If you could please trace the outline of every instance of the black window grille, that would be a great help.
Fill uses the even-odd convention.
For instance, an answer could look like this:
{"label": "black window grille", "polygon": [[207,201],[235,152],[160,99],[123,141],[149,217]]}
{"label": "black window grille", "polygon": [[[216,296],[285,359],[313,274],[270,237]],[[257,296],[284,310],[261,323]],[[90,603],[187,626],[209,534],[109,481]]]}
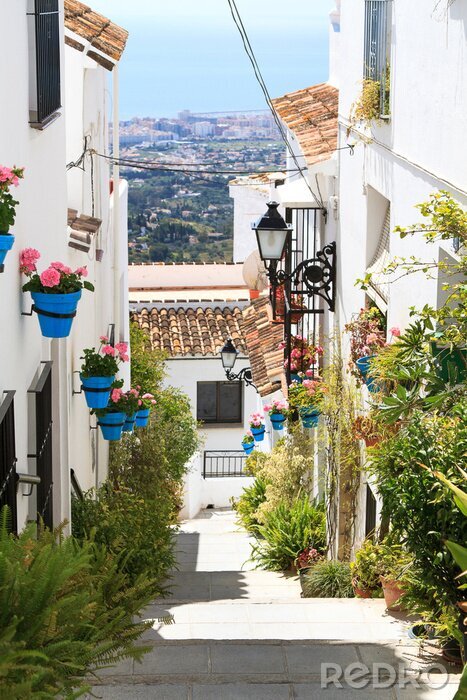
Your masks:
{"label": "black window grille", "polygon": [[384,117],[389,116],[389,91],[390,85],[389,64],[390,54],[391,8],[392,0],[365,0],[365,21],[363,77],[367,80],[371,80],[379,83],[380,103],[380,115]]}
{"label": "black window grille", "polygon": [[15,433],[14,404],[14,399],[15,391],[6,391],[0,409],[0,509],[8,505],[11,516],[11,529],[15,534],[17,531],[17,508],[16,485],[16,456]]}
{"label": "black window grille", "polygon": [[377,504],[376,499],[369,485],[367,483],[366,488],[366,502],[365,525],[365,537],[367,537],[372,534],[373,534],[376,528],[376,518]]}
{"label": "black window grille", "polygon": [[207,423],[242,423],[243,405],[243,382],[236,382],[213,381],[209,382],[197,382],[197,419]]}
{"label": "black window grille", "polygon": [[203,470],[203,478],[236,477],[246,476],[244,472],[246,457],[244,451],[204,451]]}
{"label": "black window grille", "polygon": [[30,124],[41,129],[58,116],[57,111],[61,106],[60,69],[60,34],[59,5],[58,0],[28,0],[28,11],[30,46]]}
{"label": "black window grille", "polygon": [[37,501],[38,523],[43,522],[47,528],[53,528],[53,464],[52,431],[52,362],[44,362],[42,370],[36,384],[27,392],[35,395],[35,453],[27,456],[36,460],[37,475],[41,480],[37,488]]}

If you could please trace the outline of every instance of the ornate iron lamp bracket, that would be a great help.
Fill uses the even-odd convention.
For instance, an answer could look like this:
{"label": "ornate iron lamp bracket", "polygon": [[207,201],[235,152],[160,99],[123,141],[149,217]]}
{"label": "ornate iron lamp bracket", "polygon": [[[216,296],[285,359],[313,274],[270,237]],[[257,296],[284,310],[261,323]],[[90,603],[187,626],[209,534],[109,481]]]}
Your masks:
{"label": "ornate iron lamp bracket", "polygon": [[334,312],[335,306],[336,255],[336,243],[332,242],[324,246],[322,250],[316,253],[316,257],[303,261],[289,274],[282,270],[278,270],[276,261],[270,263],[267,273],[273,287],[281,286],[288,281],[292,286],[291,293],[296,294],[301,294],[309,297],[318,296],[326,302],[330,311]]}
{"label": "ornate iron lamp bracket", "polygon": [[226,377],[228,381],[244,381],[247,386],[252,386],[256,391],[256,387],[252,380],[252,375],[251,368],[242,368],[237,374],[232,372],[232,370],[226,369],[225,370]]}

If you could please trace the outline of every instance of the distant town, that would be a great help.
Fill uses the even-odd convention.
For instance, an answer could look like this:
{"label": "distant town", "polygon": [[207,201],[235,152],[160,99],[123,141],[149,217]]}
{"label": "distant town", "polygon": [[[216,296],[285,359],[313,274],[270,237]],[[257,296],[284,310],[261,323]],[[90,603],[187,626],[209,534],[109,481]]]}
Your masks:
{"label": "distant town", "polygon": [[120,123],[121,158],[137,162],[144,167],[122,167],[122,173],[129,183],[129,262],[216,262],[232,260],[233,204],[229,196],[229,182],[244,173],[252,173],[263,170],[281,170],[284,166],[284,148],[272,116],[267,112],[212,113],[196,114],[184,109],[176,119],[162,118],[135,118]]}

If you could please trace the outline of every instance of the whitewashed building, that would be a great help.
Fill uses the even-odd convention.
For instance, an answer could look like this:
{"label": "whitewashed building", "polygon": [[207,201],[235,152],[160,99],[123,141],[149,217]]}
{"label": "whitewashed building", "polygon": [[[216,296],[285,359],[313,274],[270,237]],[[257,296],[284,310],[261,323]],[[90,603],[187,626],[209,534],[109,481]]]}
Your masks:
{"label": "whitewashed building", "polygon": [[[116,339],[128,340],[126,276],[127,264],[126,184],[121,182],[111,195],[109,166],[105,158],[94,156],[92,175],[88,153],[78,163],[85,171],[66,167],[73,161],[78,161],[86,147],[108,156],[108,75],[123,53],[127,32],[76,0],[9,0],[0,7],[0,38],[3,48],[15,59],[4,63],[0,76],[0,88],[5,98],[0,113],[0,164],[25,166],[24,176],[14,194],[19,203],[14,228],[15,244],[7,256],[0,279],[1,303],[0,314],[3,341],[0,374],[0,505],[8,504],[13,512],[13,527],[20,530],[27,520],[35,521],[38,513],[49,527],[70,518],[71,481],[86,489],[104,480],[107,470],[107,447],[93,428],[83,396],[74,394],[79,388],[79,378],[74,374],[79,368],[82,349],[95,345],[111,324],[115,324]],[[40,271],[56,259],[73,268],[86,265],[96,293],[84,291],[69,339],[42,338],[36,316],[21,315],[31,311],[30,296],[20,290],[25,280],[19,273],[19,252],[28,246],[41,251]],[[97,262],[96,247],[104,251],[101,261]],[[114,105],[119,93],[114,90]]]}

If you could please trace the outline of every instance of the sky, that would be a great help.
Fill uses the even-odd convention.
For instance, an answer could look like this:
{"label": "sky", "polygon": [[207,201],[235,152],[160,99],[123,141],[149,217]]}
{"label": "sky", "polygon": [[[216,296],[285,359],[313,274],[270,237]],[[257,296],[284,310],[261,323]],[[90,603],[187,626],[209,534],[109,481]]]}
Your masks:
{"label": "sky", "polygon": [[[123,120],[134,116],[173,117],[182,109],[200,112],[255,110],[267,107],[231,16],[227,0],[92,0],[88,0],[91,6],[130,32],[128,43],[120,63],[120,113]],[[235,0],[270,93],[274,97],[326,80],[328,76],[327,38],[328,34],[328,14],[334,5],[333,0]]]}

